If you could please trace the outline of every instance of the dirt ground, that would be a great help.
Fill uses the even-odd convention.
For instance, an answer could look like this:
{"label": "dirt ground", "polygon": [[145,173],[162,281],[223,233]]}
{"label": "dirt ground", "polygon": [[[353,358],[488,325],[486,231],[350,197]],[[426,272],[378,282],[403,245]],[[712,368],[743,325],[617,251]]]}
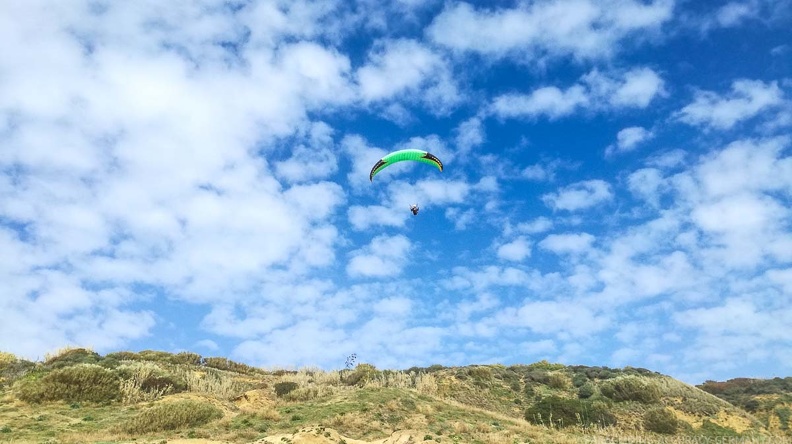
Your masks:
{"label": "dirt ground", "polygon": [[[284,442],[289,442],[293,444],[336,444],[340,442],[345,442],[348,444],[409,444],[422,442],[422,436],[420,432],[404,430],[394,432],[390,437],[373,441],[366,441],[358,440],[342,436],[336,431],[329,428],[310,427],[302,429],[296,433],[292,434],[281,434],[269,436],[255,441],[250,444],[281,444]],[[226,442],[203,439],[176,439],[167,441],[168,444],[227,444]]]}

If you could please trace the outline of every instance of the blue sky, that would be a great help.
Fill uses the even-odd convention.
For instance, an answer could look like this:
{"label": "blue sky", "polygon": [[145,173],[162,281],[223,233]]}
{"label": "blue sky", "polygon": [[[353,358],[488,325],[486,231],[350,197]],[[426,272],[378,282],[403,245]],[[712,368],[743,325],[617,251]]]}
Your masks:
{"label": "blue sky", "polygon": [[[400,0],[109,2],[0,1],[0,348],[34,360],[65,346],[88,346],[101,353],[120,350],[189,350],[267,367],[342,367],[348,354],[382,368],[550,361],[568,364],[646,367],[696,384],[710,378],[789,376],[792,369],[792,47],[792,5],[789,0],[684,1],[680,0],[550,0],[481,2]],[[443,173],[423,164],[398,164],[368,181],[369,168],[385,153],[402,148],[424,148],[444,161]],[[409,214],[410,203],[422,206],[419,216]]]}

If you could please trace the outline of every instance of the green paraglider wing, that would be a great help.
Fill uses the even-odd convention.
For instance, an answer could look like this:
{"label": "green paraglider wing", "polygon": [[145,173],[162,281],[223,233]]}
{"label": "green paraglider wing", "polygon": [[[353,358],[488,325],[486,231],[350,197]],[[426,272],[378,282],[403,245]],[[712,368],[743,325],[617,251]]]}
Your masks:
{"label": "green paraglider wing", "polygon": [[370,181],[372,181],[374,176],[387,167],[395,163],[403,161],[416,161],[425,163],[436,166],[441,172],[443,169],[443,164],[437,157],[432,154],[422,150],[414,149],[405,149],[392,152],[385,156],[376,163],[371,170],[370,175]]}

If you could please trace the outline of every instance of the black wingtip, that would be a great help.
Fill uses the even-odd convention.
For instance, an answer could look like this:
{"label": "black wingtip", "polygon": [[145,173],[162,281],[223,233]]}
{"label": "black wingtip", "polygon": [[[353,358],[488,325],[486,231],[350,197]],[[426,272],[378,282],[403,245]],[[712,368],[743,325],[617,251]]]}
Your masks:
{"label": "black wingtip", "polygon": [[423,157],[432,161],[436,162],[439,167],[440,171],[443,171],[444,166],[443,165],[439,158],[438,158],[432,154],[427,152]]}

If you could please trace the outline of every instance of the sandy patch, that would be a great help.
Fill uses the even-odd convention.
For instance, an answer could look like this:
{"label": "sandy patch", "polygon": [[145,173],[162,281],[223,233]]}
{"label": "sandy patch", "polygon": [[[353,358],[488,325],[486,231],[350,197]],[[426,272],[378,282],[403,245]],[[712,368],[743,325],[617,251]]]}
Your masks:
{"label": "sandy patch", "polygon": [[421,442],[422,437],[426,434],[410,430],[406,430],[396,431],[389,437],[372,441],[366,441],[358,440],[342,436],[338,432],[333,429],[322,427],[312,427],[303,429],[293,434],[282,434],[270,436],[257,441],[253,444],[281,444],[284,442],[289,442],[293,444],[336,444],[343,441],[349,444],[411,444]]}

